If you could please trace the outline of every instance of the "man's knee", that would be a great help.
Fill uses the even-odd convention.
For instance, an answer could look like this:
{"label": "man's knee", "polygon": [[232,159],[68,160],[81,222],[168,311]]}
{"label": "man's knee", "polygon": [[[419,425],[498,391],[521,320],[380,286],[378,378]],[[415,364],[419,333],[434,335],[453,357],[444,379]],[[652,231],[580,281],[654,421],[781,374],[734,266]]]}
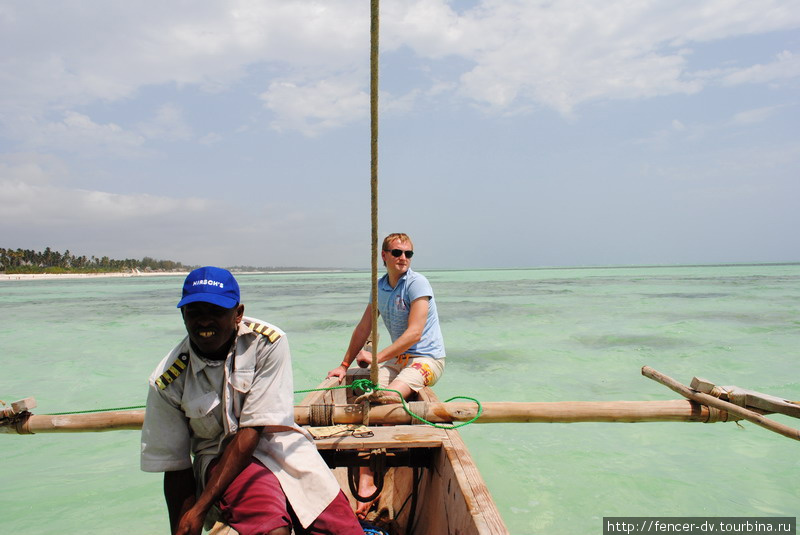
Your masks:
{"label": "man's knee", "polygon": [[390,392],[382,391],[377,399],[376,398],[377,403],[384,404],[400,403],[403,401],[398,394],[394,392]]}
{"label": "man's knee", "polygon": [[384,401],[390,403],[394,402],[401,403],[400,394],[403,399],[409,399],[414,392],[410,386],[404,382],[399,380],[394,380],[388,387],[389,391],[382,391],[381,394],[392,401]]}

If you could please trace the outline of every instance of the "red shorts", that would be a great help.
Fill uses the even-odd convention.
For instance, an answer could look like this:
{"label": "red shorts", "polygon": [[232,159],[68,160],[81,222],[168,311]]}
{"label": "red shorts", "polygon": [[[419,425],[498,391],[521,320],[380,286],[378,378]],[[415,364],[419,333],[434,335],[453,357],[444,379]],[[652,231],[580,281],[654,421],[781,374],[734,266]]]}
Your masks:
{"label": "red shorts", "polygon": [[[294,513],[284,493],[276,476],[258,460],[254,458],[251,462],[229,486],[218,502],[224,520],[241,535],[262,535],[282,526],[293,526],[295,535],[363,535],[363,531],[345,495],[341,492],[314,521],[308,528],[303,528]],[[212,465],[209,474],[214,470]]]}

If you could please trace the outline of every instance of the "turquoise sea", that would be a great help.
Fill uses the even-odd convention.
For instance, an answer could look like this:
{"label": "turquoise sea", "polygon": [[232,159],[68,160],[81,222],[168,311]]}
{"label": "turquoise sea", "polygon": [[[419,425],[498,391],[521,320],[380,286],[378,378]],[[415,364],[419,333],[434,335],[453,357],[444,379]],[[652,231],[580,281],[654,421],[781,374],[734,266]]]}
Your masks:
{"label": "turquoise sea", "polygon": [[[448,355],[446,374],[435,388],[442,399],[461,394],[487,401],[645,400],[677,399],[677,394],[639,374],[645,364],[686,384],[695,376],[800,401],[800,265],[759,266],[652,267],[462,271],[424,271],[435,289]],[[461,430],[512,534],[601,534],[603,516],[797,516],[800,511],[800,443],[746,423],[683,423],[473,424]],[[147,277],[0,282],[0,400],[36,397],[38,414],[143,405],[148,373],[184,334],[176,307],[182,276]],[[139,432],[20,435],[0,435],[0,531],[4,534],[151,534],[168,532],[160,476],[139,472]],[[288,334],[293,352],[296,389],[313,388],[340,359],[370,291],[369,274],[353,273],[262,274],[239,275],[247,313],[281,326]],[[800,421],[775,415],[777,421],[798,428]]]}

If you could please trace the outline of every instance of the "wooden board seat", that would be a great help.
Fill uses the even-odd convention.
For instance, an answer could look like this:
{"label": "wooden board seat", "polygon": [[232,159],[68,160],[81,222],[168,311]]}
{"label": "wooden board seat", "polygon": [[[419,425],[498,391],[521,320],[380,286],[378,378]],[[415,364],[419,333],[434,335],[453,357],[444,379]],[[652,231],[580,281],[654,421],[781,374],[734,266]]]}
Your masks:
{"label": "wooden board seat", "polygon": [[354,450],[388,448],[439,448],[448,437],[445,430],[427,426],[407,425],[399,426],[374,426],[368,428],[374,436],[366,437],[345,436],[319,439],[314,441],[318,450],[338,449],[343,450]]}

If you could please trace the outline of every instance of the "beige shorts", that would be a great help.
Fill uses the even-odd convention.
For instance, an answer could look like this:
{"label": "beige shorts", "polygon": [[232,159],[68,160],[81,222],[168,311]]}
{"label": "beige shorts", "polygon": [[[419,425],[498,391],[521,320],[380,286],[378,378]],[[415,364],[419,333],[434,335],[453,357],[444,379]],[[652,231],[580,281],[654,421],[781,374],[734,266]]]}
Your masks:
{"label": "beige shorts", "polygon": [[[395,380],[399,380],[409,386],[413,391],[417,392],[426,386],[433,386],[439,379],[444,371],[445,359],[435,359],[427,357],[421,357],[410,355],[402,355],[386,361],[379,366],[379,380],[380,386],[385,387]],[[356,378],[369,378],[370,372],[369,368],[360,369],[354,374]]]}

